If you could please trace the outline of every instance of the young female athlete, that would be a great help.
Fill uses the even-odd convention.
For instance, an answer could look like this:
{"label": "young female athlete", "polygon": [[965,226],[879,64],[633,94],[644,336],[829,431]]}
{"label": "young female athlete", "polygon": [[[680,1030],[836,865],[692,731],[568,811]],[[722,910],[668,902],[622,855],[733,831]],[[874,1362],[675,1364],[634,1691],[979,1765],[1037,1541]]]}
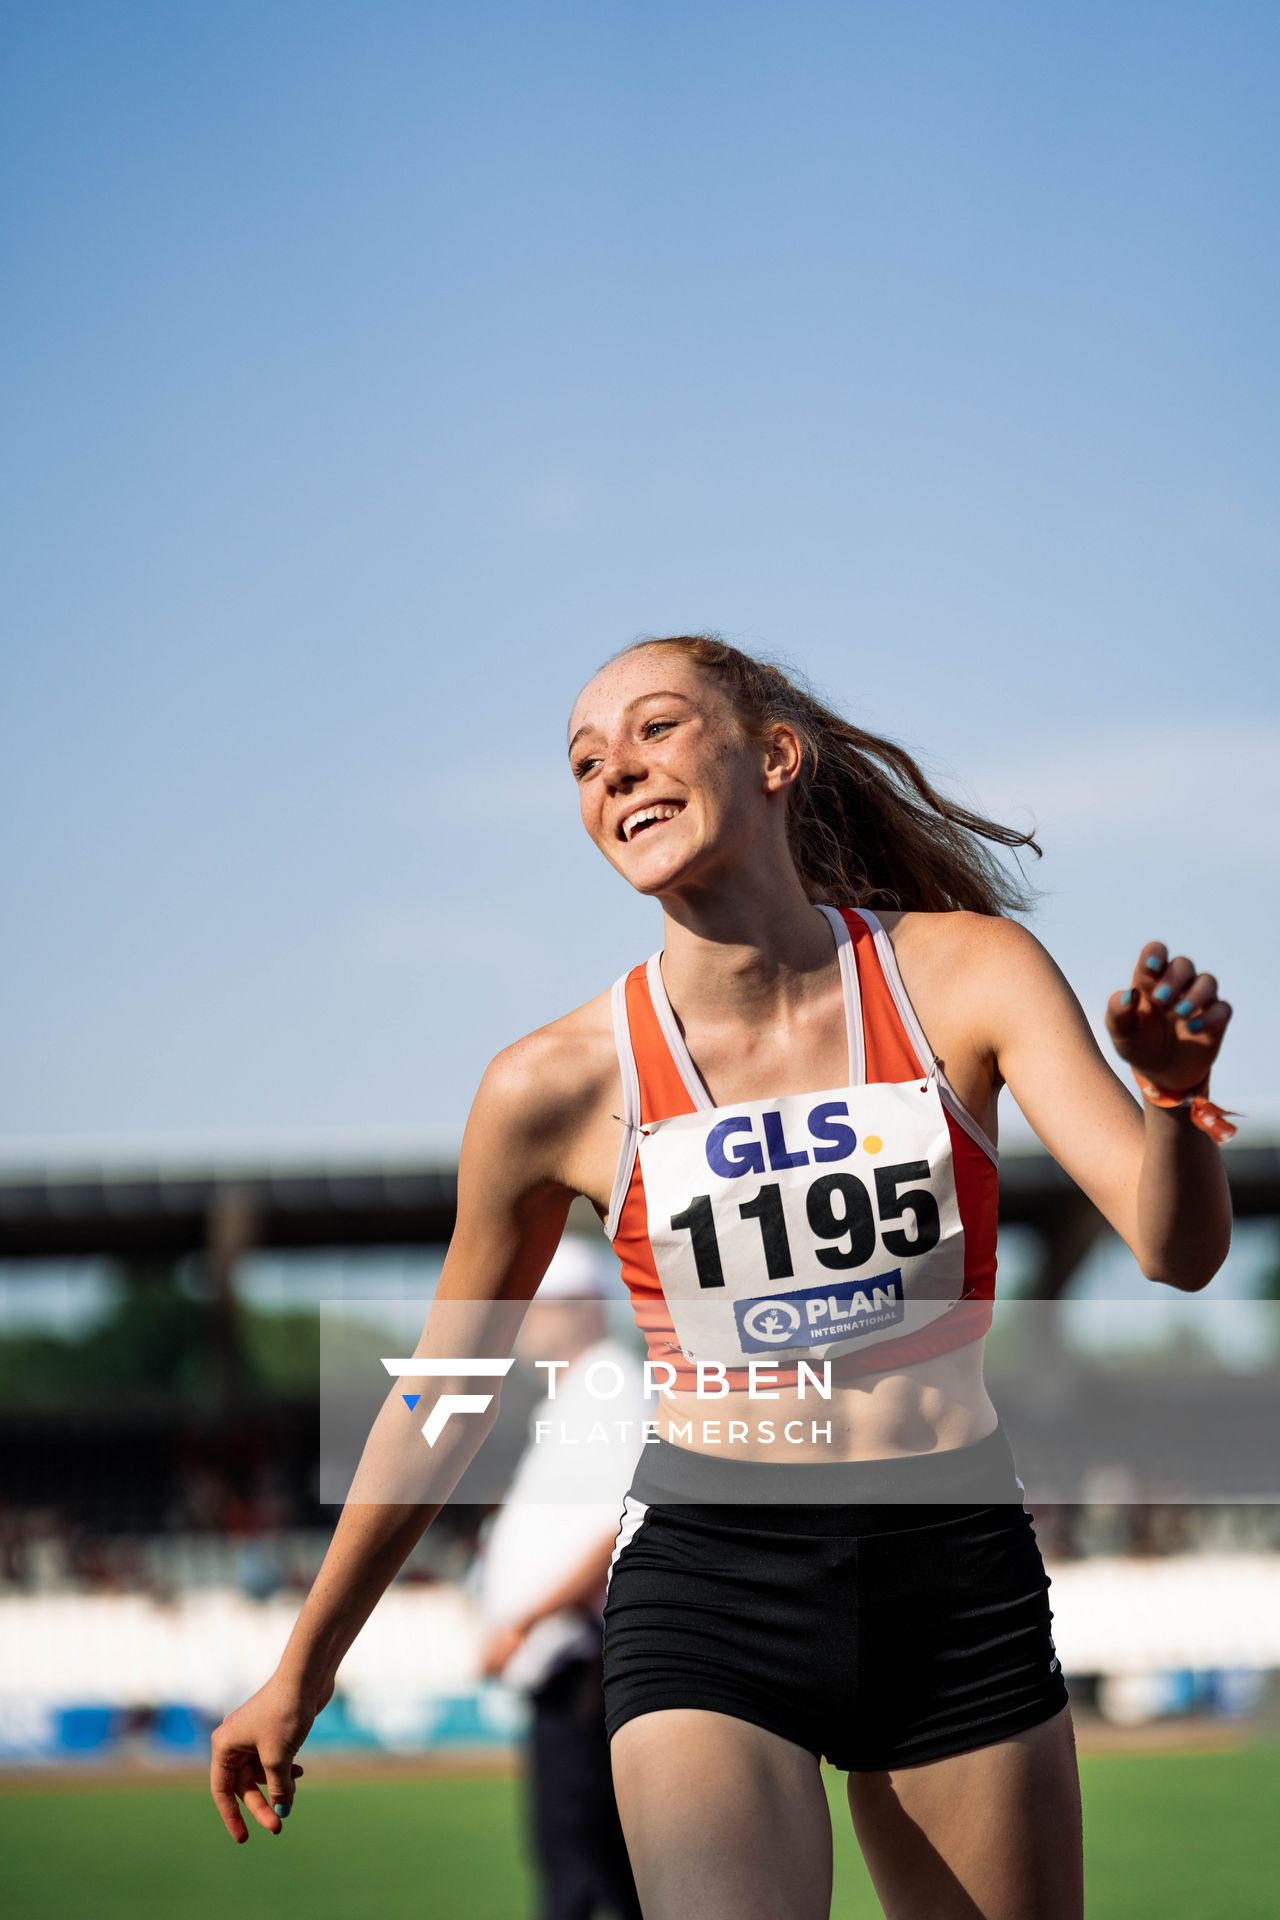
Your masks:
{"label": "young female athlete", "polygon": [[[1024,900],[983,843],[1035,844],[946,801],[900,748],[845,723],[776,669],[710,637],[639,642],[608,662],[579,693],[569,724],[569,758],[588,834],[631,886],[662,904],[663,949],[595,999],[498,1053],[485,1073],[463,1138],[457,1223],[436,1300],[526,1300],[534,1295],[578,1193],[590,1198],[613,1242],[653,1359],[670,1365],[666,1434],[643,1449],[614,1548],[606,1616],[606,1711],[616,1795],[646,1920],[821,1920],[830,1910],[832,1841],[820,1760],[846,1770],[853,1825],[885,1912],[896,1920],[1076,1920],[1083,1910],[1081,1821],[1070,1710],[1051,1635],[1046,1576],[1003,1427],[982,1383],[995,1271],[997,1094],[1006,1084],[1042,1141],[1127,1243],[1147,1279],[1189,1292],[1205,1287],[1227,1254],[1231,1210],[1217,1143],[1233,1131],[1206,1088],[1231,1013],[1212,976],[1151,940],[1105,1011],[1110,1041],[1143,1090],[1139,1106],[1103,1057],[1069,985],[1038,941],[1007,914]],[[248,1837],[236,1798],[273,1833],[293,1800],[296,1754],[354,1637],[436,1509],[349,1504],[275,1676],[214,1733],[212,1791],[233,1837]],[[804,1394],[804,1361],[830,1356],[829,1399]],[[699,1361],[720,1366],[723,1392],[700,1394]]]}

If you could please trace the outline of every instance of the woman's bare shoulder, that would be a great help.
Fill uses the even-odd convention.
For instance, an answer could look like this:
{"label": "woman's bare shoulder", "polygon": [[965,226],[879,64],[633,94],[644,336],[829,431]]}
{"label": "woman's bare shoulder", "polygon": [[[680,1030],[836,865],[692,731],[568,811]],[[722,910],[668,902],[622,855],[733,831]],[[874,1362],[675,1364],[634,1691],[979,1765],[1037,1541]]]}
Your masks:
{"label": "woman's bare shoulder", "polygon": [[580,1113],[616,1081],[618,1071],[613,1034],[610,990],[605,990],[591,999],[507,1044],[492,1058],[484,1076],[487,1089],[520,1107],[525,1117],[546,1125]]}
{"label": "woman's bare shoulder", "polygon": [[511,1244],[547,1233],[547,1258],[564,1225],[566,1194],[608,1192],[610,1174],[583,1172],[583,1138],[594,1120],[596,1134],[604,1135],[600,1117],[619,1105],[608,992],[504,1045],[489,1061],[472,1101],[459,1153],[459,1224],[455,1236],[473,1245],[493,1233],[495,1220]]}
{"label": "woman's bare shoulder", "polygon": [[963,910],[940,912],[906,910],[879,914],[899,961],[909,955],[918,969],[936,969],[942,974],[950,974],[956,966],[986,969],[1018,966],[1020,957],[1044,951],[1035,935],[1018,921],[1006,916]]}
{"label": "woman's bare shoulder", "polygon": [[908,992],[928,1035],[939,1050],[949,1045],[958,1064],[968,1048],[980,1055],[991,1054],[993,1022],[1001,1004],[1012,996],[1040,997],[1050,980],[1065,984],[1055,962],[1032,931],[1011,917],[960,910],[945,912],[905,911],[880,915]]}

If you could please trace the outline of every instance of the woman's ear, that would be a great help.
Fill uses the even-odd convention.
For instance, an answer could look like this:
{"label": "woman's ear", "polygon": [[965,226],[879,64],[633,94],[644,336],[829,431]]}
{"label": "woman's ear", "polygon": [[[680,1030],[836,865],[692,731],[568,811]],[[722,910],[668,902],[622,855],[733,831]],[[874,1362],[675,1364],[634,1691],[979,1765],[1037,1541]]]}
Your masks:
{"label": "woman's ear", "polygon": [[803,746],[799,736],[793,728],[782,722],[772,728],[765,750],[764,769],[764,787],[767,792],[781,791],[791,784],[800,774],[803,764]]}

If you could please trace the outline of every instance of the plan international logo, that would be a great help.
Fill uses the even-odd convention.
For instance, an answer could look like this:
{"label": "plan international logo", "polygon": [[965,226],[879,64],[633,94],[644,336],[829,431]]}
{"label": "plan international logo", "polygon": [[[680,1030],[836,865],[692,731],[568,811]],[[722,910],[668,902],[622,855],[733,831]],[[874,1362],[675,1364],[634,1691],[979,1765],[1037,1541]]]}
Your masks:
{"label": "plan international logo", "polygon": [[826,1284],[789,1292],[734,1301],[734,1313],[744,1353],[778,1351],[797,1346],[807,1348],[896,1325],[904,1318],[902,1271],[893,1271],[838,1287]]}

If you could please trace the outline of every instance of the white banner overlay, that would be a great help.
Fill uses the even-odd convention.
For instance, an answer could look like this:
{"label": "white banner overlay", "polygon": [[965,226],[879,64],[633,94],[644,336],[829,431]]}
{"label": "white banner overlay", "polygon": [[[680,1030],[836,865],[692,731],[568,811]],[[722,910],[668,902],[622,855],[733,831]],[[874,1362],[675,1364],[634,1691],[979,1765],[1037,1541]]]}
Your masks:
{"label": "white banner overlay", "polygon": [[[676,1392],[673,1363],[651,1358],[617,1304],[592,1299],[522,1302],[329,1300],[321,1303],[321,1500],[327,1504],[619,1504],[642,1458],[680,1469],[695,1454],[698,1497],[731,1503],[891,1500],[929,1504],[981,1497],[964,1478],[961,1451],[1003,1425],[1028,1502],[1096,1504],[1280,1503],[1280,1302],[1152,1293],[1149,1298],[997,1302],[989,1335],[919,1367],[841,1374],[846,1352],[788,1363],[796,1383],[780,1386],[781,1361],[700,1361],[694,1385]],[[721,1481],[706,1478],[717,1462],[729,1464]]]}

